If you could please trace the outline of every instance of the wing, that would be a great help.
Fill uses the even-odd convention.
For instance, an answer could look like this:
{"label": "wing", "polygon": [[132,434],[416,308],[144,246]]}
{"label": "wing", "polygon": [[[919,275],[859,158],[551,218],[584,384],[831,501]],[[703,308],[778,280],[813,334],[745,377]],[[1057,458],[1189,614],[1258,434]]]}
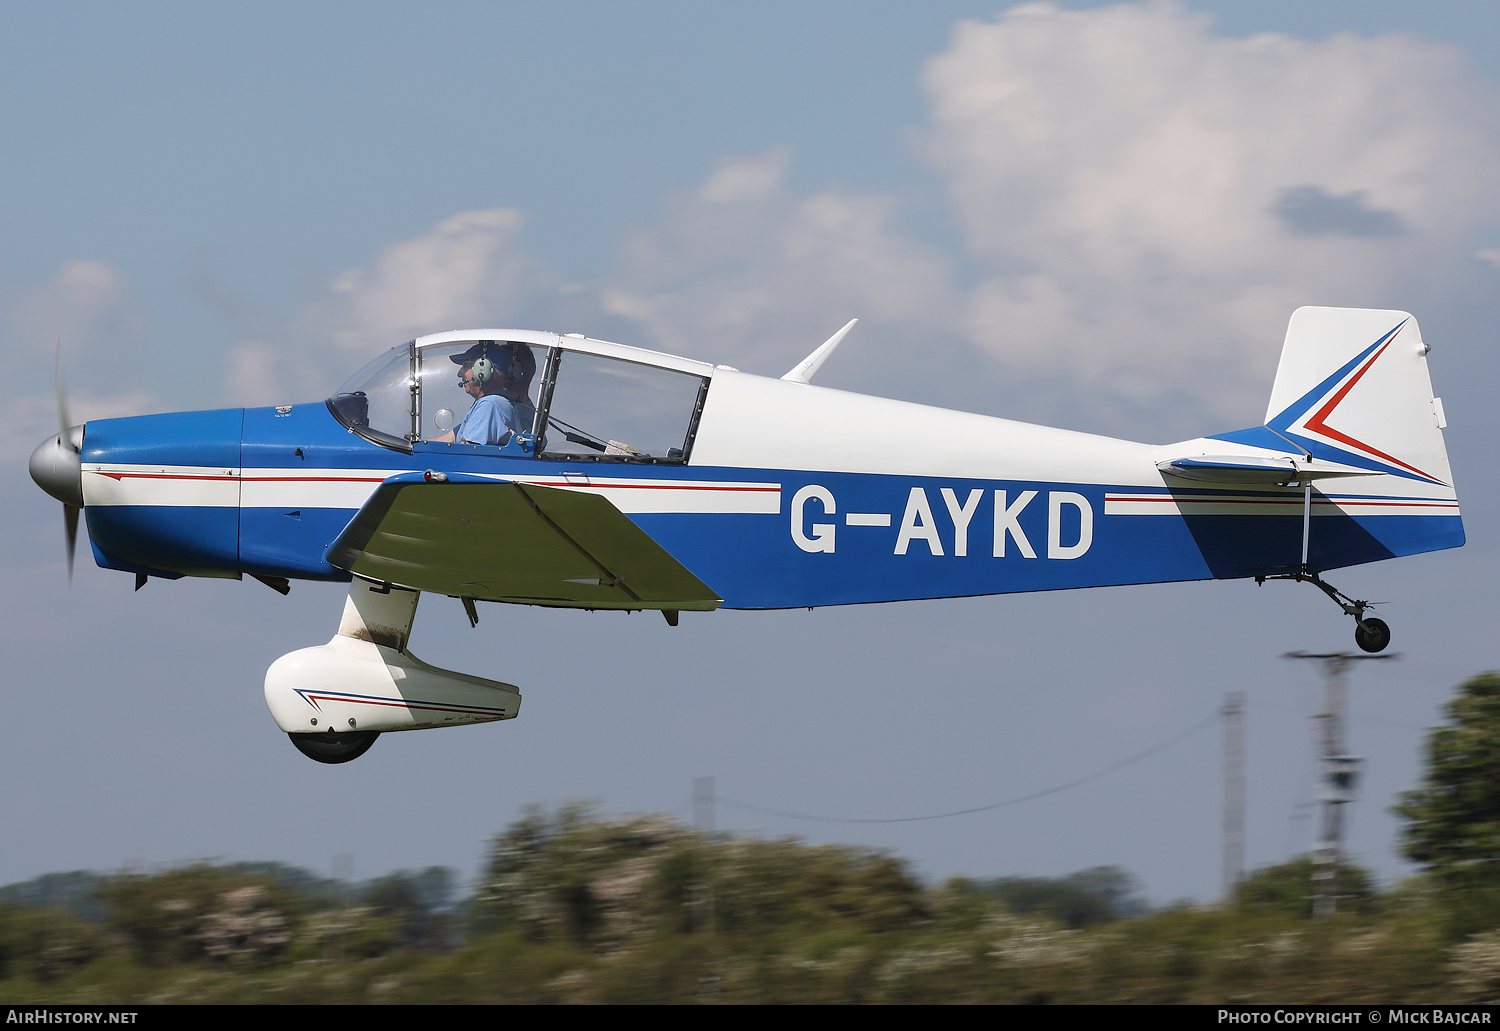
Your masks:
{"label": "wing", "polygon": [[328,549],[327,561],[360,577],[418,590],[485,600],[597,609],[711,610],[722,604],[719,597],[604,497],[564,489],[460,475],[429,480],[421,473],[406,473],[386,479]]}

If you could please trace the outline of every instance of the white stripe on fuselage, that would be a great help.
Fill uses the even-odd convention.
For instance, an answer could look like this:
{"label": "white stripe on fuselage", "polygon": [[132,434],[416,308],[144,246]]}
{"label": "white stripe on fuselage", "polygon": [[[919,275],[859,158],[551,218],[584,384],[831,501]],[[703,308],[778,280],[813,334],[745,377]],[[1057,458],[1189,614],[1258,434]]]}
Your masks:
{"label": "white stripe on fuselage", "polygon": [[[84,467],[85,503],[96,506],[226,507],[295,509],[359,509],[386,478],[408,470],[270,469],[228,469],[217,467],[89,464]],[[515,481],[606,496],[622,513],[745,514],[778,514],[781,508],[779,483],[603,477],[583,472],[562,474],[488,477],[502,482]]]}
{"label": "white stripe on fuselage", "polygon": [[387,477],[397,474],[398,470],[278,469],[243,469],[240,507],[249,508],[305,509],[359,509]]}
{"label": "white stripe on fuselage", "polygon": [[[1303,515],[1304,497],[1299,493],[1256,497],[1237,495],[1182,495],[1139,493],[1107,493],[1105,497],[1105,515],[1208,516],[1246,515]],[[1316,492],[1312,498],[1311,514],[1316,517],[1342,515],[1350,516],[1429,515],[1455,516],[1460,514],[1458,502],[1452,500],[1347,495],[1326,495]]]}
{"label": "white stripe on fuselage", "polygon": [[240,469],[218,467],[96,464],[89,463],[82,466],[82,490],[86,506],[238,507],[240,503]]}
{"label": "white stripe on fuselage", "polygon": [[764,482],[607,478],[584,474],[569,474],[565,476],[517,476],[515,481],[596,494],[608,498],[622,513],[747,514],[779,514],[781,510],[781,484]]}
{"label": "white stripe on fuselage", "polygon": [[[88,464],[83,469],[84,502],[91,506],[233,507],[292,509],[359,509],[382,481],[404,470],[272,469],[227,469],[220,467]],[[778,514],[781,510],[781,484],[772,482],[658,479],[599,476],[591,472],[571,471],[563,474],[488,477],[595,494],[609,499],[621,512],[629,514]],[[1304,504],[1300,493],[1251,497],[1237,494],[1177,496],[1146,492],[1113,492],[1106,494],[1104,515],[1300,515]],[[1458,502],[1446,499],[1314,494],[1312,515],[1458,515]],[[877,525],[867,513],[848,516],[849,525]]]}

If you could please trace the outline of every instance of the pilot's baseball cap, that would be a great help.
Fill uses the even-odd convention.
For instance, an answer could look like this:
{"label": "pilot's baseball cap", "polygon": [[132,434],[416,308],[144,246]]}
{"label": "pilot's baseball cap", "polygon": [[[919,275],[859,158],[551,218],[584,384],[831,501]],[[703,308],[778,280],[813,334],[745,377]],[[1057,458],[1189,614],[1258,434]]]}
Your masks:
{"label": "pilot's baseball cap", "polygon": [[497,349],[497,341],[479,341],[460,354],[450,355],[450,360],[457,365],[468,365],[482,357],[490,357]]}
{"label": "pilot's baseball cap", "polygon": [[519,367],[521,381],[529,379],[536,372],[536,359],[530,347],[516,342],[492,341],[478,341],[462,353],[450,355],[450,359],[455,365],[468,366],[483,356],[495,361],[503,356],[511,358]]}

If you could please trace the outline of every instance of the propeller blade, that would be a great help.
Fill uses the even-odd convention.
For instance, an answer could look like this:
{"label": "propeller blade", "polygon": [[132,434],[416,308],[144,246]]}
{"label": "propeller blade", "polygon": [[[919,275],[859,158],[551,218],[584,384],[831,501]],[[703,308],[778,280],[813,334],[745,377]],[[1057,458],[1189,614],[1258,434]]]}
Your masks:
{"label": "propeller blade", "polygon": [[[77,454],[79,450],[72,439],[61,353],[60,333],[56,340],[55,363],[55,380],[60,430],[60,441],[62,446],[70,448]],[[76,545],[80,508],[64,503],[67,566],[69,584],[73,578]]]}
{"label": "propeller blade", "polygon": [[61,357],[60,334],[56,344],[55,367],[55,380],[60,430],[62,441],[67,445],[72,446],[70,431],[71,426],[66,397],[66,390]]}
{"label": "propeller blade", "polygon": [[67,545],[67,560],[69,583],[72,580],[80,509],[74,506],[64,504],[65,526]]}

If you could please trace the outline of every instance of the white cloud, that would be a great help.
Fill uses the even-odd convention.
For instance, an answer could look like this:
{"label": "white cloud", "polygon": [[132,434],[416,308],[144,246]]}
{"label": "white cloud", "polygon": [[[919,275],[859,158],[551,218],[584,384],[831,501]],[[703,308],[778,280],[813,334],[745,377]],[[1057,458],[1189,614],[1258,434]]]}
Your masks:
{"label": "white cloud", "polygon": [[417,237],[389,245],[369,267],[344,270],[331,281],[325,293],[300,313],[273,339],[243,340],[232,352],[226,392],[234,403],[265,404],[327,392],[371,357],[414,336],[448,329],[514,325],[517,310],[558,287],[556,276],[524,248],[520,239],[525,217],[513,208],[497,208],[453,214]]}
{"label": "white cloud", "polygon": [[1402,282],[1435,262],[1457,263],[1472,253],[1463,236],[1476,219],[1497,213],[1500,152],[1493,126],[1494,89],[1467,71],[1458,49],[1405,36],[1365,38],[1344,34],[1316,43],[1273,34],[1231,39],[1212,35],[1209,19],[1167,2],[1070,12],[1046,3],[1018,6],[989,22],[965,21],[924,72],[932,123],[920,138],[922,152],[946,182],[970,251],[990,269],[968,308],[969,339],[1004,360],[1030,369],[1101,381],[1141,396],[1196,378],[1251,371],[1248,386],[1257,391],[1274,364],[1279,330],[1299,304],[1400,306]]}
{"label": "white cloud", "polygon": [[898,204],[888,195],[829,189],[809,196],[797,196],[786,186],[788,151],[778,148],[763,155],[724,159],[699,187],[669,201],[659,224],[626,238],[614,276],[600,290],[604,311],[636,321],[655,347],[721,361],[743,359],[761,371],[784,371],[851,317],[863,318],[861,333],[929,334],[955,308],[946,261],[939,253],[904,236],[895,225]]}
{"label": "white cloud", "polygon": [[459,213],[442,221],[424,235],[387,247],[372,269],[345,271],[332,282],[329,317],[337,323],[334,340],[343,349],[362,352],[374,343],[430,332],[434,326],[479,325],[516,306],[523,297],[551,284],[553,277],[519,244],[524,218],[516,209],[496,208]]}
{"label": "white cloud", "polygon": [[897,204],[889,195],[831,190],[799,197],[785,186],[789,154],[779,148],[763,155],[724,159],[698,188],[668,200],[656,225],[624,239],[613,276],[589,284],[567,283],[524,246],[520,211],[504,208],[458,213],[414,238],[390,244],[366,267],[344,270],[317,297],[283,326],[238,343],[229,357],[225,391],[231,403],[266,404],[325,393],[371,357],[414,336],[456,328],[555,325],[603,334],[599,323],[623,321],[633,332],[619,334],[623,341],[723,362],[744,360],[761,371],[784,371],[851,317],[865,319],[860,339],[929,333],[962,308],[939,253],[905,238],[894,226]]}

